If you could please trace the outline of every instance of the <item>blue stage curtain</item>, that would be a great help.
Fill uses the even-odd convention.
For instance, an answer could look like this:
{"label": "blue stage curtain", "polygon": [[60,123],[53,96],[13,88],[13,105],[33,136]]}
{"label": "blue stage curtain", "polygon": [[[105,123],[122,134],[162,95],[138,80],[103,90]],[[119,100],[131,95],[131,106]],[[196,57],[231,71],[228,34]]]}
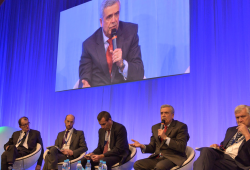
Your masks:
{"label": "blue stage curtain", "polygon": [[[89,150],[90,152],[97,146],[99,125],[96,118],[97,114],[103,110],[109,111],[114,121],[120,122],[126,126],[129,140],[135,139],[142,143],[149,143],[151,132],[151,126],[160,122],[160,105],[165,104],[170,104],[176,109],[175,119],[184,122],[188,125],[190,137],[188,145],[192,147],[208,146],[222,141],[228,127],[236,125],[234,114],[234,108],[240,104],[250,104],[249,98],[250,94],[250,66],[250,28],[250,1],[244,0],[212,0],[208,1],[202,0],[190,0],[191,70],[190,74],[167,77],[136,82],[55,93],[55,80],[57,53],[57,47],[59,27],[59,15],[61,11],[85,2],[74,0],[45,0],[41,1],[27,0],[6,0],[0,8],[0,125],[18,127],[17,120],[22,116],[29,116],[31,127],[40,131],[44,142],[44,147],[54,144],[57,133],[65,129],[64,119],[67,114],[73,114],[77,117],[74,128],[84,130]],[[138,149],[138,159],[145,158],[148,154],[143,155]]]}

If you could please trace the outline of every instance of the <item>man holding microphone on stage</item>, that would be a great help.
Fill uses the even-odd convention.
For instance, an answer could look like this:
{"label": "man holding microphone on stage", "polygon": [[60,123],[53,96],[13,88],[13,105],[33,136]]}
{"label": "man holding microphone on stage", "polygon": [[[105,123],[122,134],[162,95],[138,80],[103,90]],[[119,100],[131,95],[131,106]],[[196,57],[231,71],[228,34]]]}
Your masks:
{"label": "man holding microphone on stage", "polygon": [[136,161],[134,165],[134,170],[149,170],[153,169],[158,170],[168,170],[175,166],[181,166],[187,158],[185,152],[187,143],[189,139],[188,128],[187,130],[187,125],[183,123],[173,119],[174,117],[174,108],[170,105],[162,105],[160,110],[161,118],[162,123],[159,123],[153,126],[152,127],[152,134],[150,142],[148,145],[144,145],[139,143],[139,142],[132,139],[134,143],[130,146],[140,147],[143,153],[154,153],[148,158]]}

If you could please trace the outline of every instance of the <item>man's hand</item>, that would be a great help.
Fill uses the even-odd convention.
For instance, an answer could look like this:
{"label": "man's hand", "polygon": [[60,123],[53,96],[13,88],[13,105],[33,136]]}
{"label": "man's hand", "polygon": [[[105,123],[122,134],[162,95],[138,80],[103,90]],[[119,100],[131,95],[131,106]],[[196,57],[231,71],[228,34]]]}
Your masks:
{"label": "man's hand", "polygon": [[91,158],[93,162],[98,162],[104,157],[103,153],[102,155],[92,155]]}
{"label": "man's hand", "polygon": [[69,149],[65,149],[61,151],[64,155],[71,156],[73,155],[73,151]]}
{"label": "man's hand", "polygon": [[117,63],[116,64],[120,69],[123,65],[122,52],[123,51],[119,48],[115,49],[113,52],[112,50],[110,51],[112,55],[112,59],[113,63]]}
{"label": "man's hand", "polygon": [[91,87],[88,82],[89,81],[83,80],[82,81],[83,85],[82,89],[83,88]]}
{"label": "man's hand", "polygon": [[39,166],[38,164],[35,169],[36,170],[40,170],[41,168],[40,164]]}
{"label": "man's hand", "polygon": [[6,152],[8,150],[9,146],[9,144],[6,148]]}
{"label": "man's hand", "polygon": [[246,141],[248,141],[250,138],[250,134],[248,128],[245,124],[239,124],[237,128],[235,129],[238,129],[238,133],[239,132],[244,136],[245,136]]}
{"label": "man's hand", "polygon": [[67,156],[68,154],[68,153],[67,149],[64,149],[60,151],[62,152],[62,153]]}
{"label": "man's hand", "polygon": [[133,144],[129,144],[129,145],[137,148],[137,147],[141,147],[139,148],[144,149],[144,145],[140,144],[138,141],[131,139],[131,141],[135,142]]}
{"label": "man's hand", "polygon": [[90,160],[92,155],[94,155],[94,153],[88,153],[90,154],[86,154],[84,157],[88,160]]}
{"label": "man's hand", "polygon": [[213,144],[209,146],[215,148],[220,149],[219,145],[215,144]]}
{"label": "man's hand", "polygon": [[162,138],[163,139],[165,139],[167,137],[165,133],[164,134],[164,129],[158,129],[158,136]]}

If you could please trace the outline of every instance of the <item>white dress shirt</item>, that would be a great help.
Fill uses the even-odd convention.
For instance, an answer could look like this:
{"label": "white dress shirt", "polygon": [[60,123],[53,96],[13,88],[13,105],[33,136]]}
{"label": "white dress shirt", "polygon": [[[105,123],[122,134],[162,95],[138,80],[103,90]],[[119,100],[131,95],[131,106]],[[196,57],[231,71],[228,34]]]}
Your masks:
{"label": "white dress shirt", "polygon": [[[17,141],[16,148],[20,145],[21,141],[23,138],[25,134],[25,132],[23,131],[21,131],[20,135]],[[29,131],[28,130],[26,138],[23,144],[23,145],[27,150],[28,148],[28,144],[27,143],[29,135]]]}
{"label": "white dress shirt", "polygon": [[112,150],[110,149],[110,141],[111,131],[113,123],[113,121],[110,129],[110,133],[108,135],[108,131],[105,132],[105,141],[108,141],[109,142],[108,145],[108,151]]}
{"label": "white dress shirt", "polygon": [[[235,159],[235,158],[238,154],[239,148],[244,140],[243,138],[244,138],[243,134],[238,140],[240,142],[235,142],[234,144],[230,146],[225,150],[225,154],[229,155],[231,158]],[[237,134],[237,132],[234,136],[235,139]],[[250,131],[250,128],[247,129]]]}
{"label": "white dress shirt", "polygon": [[[67,138],[65,140],[66,143],[63,145],[62,149],[69,149],[70,148],[70,144],[73,132],[73,128],[71,128],[68,133]],[[67,130],[68,129],[66,129],[64,134],[64,138]]]}
{"label": "white dress shirt", "polygon": [[[123,60],[123,62],[125,66],[122,72],[119,68],[119,74],[120,72],[123,76],[125,81],[127,78],[128,66],[128,62],[125,60]],[[108,42],[107,42],[109,38],[105,36],[104,31],[103,33],[103,37],[104,43],[105,53],[105,55],[108,48],[109,44]]]}

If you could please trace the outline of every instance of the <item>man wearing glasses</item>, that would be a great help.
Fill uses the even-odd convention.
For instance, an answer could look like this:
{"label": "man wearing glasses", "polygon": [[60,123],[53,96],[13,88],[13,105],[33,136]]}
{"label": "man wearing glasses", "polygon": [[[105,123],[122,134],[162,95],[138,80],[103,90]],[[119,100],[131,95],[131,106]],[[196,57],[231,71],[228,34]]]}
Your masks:
{"label": "man wearing glasses", "polygon": [[5,170],[12,169],[12,166],[16,158],[22,157],[27,155],[35,151],[38,142],[41,145],[42,151],[40,156],[37,162],[36,170],[40,170],[43,159],[43,151],[44,153],[42,139],[39,131],[30,129],[29,124],[30,126],[30,123],[27,117],[21,117],[18,122],[19,126],[19,127],[23,130],[14,132],[12,136],[9,140],[4,146],[5,152],[2,154],[1,159],[1,170]]}

